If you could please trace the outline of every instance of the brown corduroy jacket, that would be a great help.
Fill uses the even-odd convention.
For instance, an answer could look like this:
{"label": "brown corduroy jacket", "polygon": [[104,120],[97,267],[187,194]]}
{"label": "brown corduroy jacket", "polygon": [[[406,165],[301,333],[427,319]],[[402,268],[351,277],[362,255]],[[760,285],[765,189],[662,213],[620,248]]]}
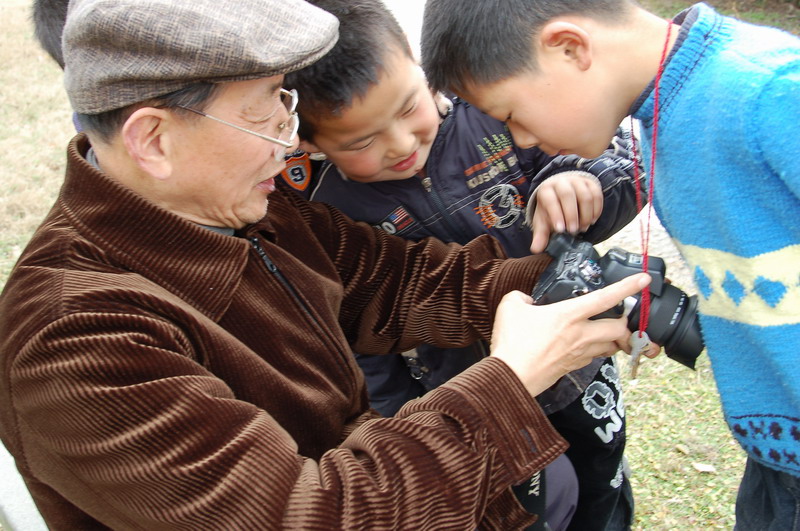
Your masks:
{"label": "brown corduroy jacket", "polygon": [[385,353],[404,350],[422,342],[457,345],[488,337],[495,308],[502,295],[514,288],[529,291],[546,261],[541,259],[500,260],[504,252],[485,236],[462,248],[430,240],[414,244],[350,220],[331,208],[276,191],[270,198],[268,218],[232,237],[190,223],[150,203],[93,168],[83,158],[89,143],[80,135],[69,145],[67,175],[57,202],[19,260],[0,298],[0,433],[48,524],[54,529],[435,529],[514,528],[530,520],[506,488],[527,478],[563,451],[565,445],[507,366],[494,358],[486,359],[442,387],[409,404],[394,418],[381,419],[368,408],[363,379],[350,352]]}

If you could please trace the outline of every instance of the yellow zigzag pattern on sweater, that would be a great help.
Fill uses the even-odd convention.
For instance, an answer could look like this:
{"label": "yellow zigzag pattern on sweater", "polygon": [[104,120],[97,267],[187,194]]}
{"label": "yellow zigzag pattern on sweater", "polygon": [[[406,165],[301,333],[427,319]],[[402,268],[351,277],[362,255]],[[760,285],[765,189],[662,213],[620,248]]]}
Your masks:
{"label": "yellow zigzag pattern on sweater", "polygon": [[705,314],[757,326],[774,326],[800,323],[800,245],[795,245],[751,258],[746,258],[722,251],[681,244],[676,241],[678,247],[693,271],[699,294],[700,311]]}

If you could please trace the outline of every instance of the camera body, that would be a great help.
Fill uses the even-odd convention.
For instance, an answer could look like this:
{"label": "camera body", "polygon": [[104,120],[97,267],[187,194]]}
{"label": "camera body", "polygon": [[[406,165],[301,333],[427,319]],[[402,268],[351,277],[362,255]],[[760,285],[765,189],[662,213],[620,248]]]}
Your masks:
{"label": "camera body", "polygon": [[[547,304],[583,295],[642,271],[643,256],[614,247],[601,257],[590,243],[562,233],[552,235],[546,251],[554,260],[548,266],[535,286],[531,295],[535,304]],[[663,346],[668,357],[692,369],[704,346],[697,316],[697,298],[686,293],[666,282],[666,266],[663,258],[650,256],[648,262],[648,272],[652,278],[650,289],[651,296],[649,320],[646,331],[651,340]],[[642,294],[637,294],[593,319],[627,315],[629,329],[635,332],[638,328]]]}

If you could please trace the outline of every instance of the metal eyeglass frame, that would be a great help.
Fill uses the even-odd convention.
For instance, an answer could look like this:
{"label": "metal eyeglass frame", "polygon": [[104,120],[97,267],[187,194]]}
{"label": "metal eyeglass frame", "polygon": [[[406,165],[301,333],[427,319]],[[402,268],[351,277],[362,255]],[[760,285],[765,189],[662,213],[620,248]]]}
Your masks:
{"label": "metal eyeglass frame", "polygon": [[287,90],[282,88],[280,90],[282,95],[287,95],[291,98],[291,102],[287,109],[289,116],[287,120],[278,126],[282,133],[287,130],[289,131],[288,139],[284,140],[268,136],[248,129],[227,121],[208,114],[202,111],[185,106],[179,105],[178,107],[223,124],[243,132],[248,133],[264,140],[277,144],[283,148],[275,151],[275,160],[279,162],[284,160],[286,153],[286,149],[292,147],[298,132],[299,126],[299,118],[296,109],[299,99],[298,94],[296,89]]}

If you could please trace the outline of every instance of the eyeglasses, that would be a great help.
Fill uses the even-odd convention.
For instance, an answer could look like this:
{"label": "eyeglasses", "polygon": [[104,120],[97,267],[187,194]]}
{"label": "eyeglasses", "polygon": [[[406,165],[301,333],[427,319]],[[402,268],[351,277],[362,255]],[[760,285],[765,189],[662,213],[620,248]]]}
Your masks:
{"label": "eyeglasses", "polygon": [[279,133],[277,138],[272,137],[255,132],[222,119],[213,116],[201,111],[185,106],[178,106],[181,108],[231,127],[243,132],[251,134],[265,140],[279,145],[281,148],[276,150],[274,155],[276,161],[280,162],[284,160],[287,148],[293,147],[299,128],[299,117],[296,111],[299,98],[296,89],[288,90],[281,88],[281,98],[282,102],[286,107],[288,114],[288,119],[279,125]]}

